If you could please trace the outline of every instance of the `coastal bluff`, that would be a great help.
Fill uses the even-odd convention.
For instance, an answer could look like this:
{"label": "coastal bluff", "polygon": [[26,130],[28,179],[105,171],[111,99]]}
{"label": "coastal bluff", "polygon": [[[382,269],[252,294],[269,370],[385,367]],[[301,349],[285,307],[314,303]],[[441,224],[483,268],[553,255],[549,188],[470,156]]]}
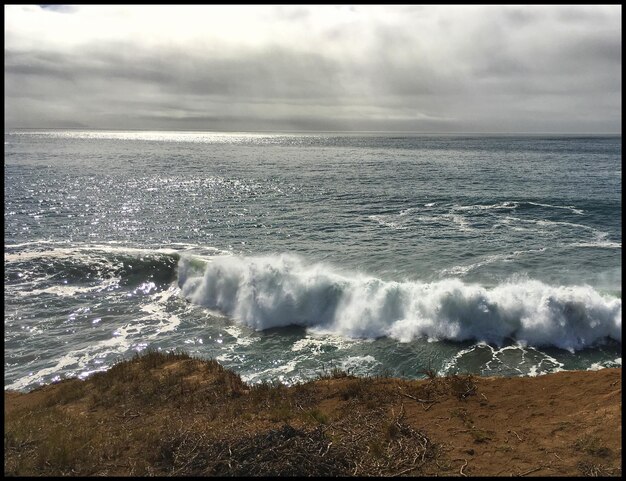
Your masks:
{"label": "coastal bluff", "polygon": [[481,377],[470,375],[440,376],[425,370],[426,379],[412,380],[382,377],[359,378],[338,370],[320,374],[316,380],[290,386],[274,383],[247,385],[238,376],[215,361],[196,359],[184,353],[160,353],[151,351],[119,363],[84,380],[69,379],[24,393],[4,391],[4,475],[23,476],[114,476],[463,476],[622,476],[621,367],[589,371],[566,371],[534,377]]}

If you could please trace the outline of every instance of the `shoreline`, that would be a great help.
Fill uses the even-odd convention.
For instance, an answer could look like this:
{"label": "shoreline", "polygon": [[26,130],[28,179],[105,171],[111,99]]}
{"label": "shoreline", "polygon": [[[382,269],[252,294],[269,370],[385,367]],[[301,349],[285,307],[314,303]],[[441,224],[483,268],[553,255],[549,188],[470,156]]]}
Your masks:
{"label": "shoreline", "polygon": [[412,476],[621,476],[621,367],[587,371],[565,371],[533,377],[431,376],[422,381],[380,377],[358,378],[337,370],[320,376],[316,380],[288,387],[278,384],[245,385],[237,375],[215,362],[192,358],[185,354],[148,352],[83,380],[69,379],[24,393],[5,390],[5,475],[140,475],[229,476],[233,475]]}

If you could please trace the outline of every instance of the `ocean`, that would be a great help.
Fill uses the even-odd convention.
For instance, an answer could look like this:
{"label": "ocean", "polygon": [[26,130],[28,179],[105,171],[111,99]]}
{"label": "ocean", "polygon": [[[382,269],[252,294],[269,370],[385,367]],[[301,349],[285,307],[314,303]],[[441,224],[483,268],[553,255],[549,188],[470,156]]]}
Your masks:
{"label": "ocean", "polygon": [[298,383],[338,368],[358,376],[424,377],[427,369],[441,374],[464,373],[492,376],[533,376],[557,371],[621,366],[621,269],[622,265],[621,136],[527,135],[441,135],[318,133],[234,133],[47,130],[5,131],[4,156],[4,309],[5,389],[27,390],[68,377],[86,377],[146,349],[185,351],[195,357],[215,359],[250,383],[269,382]]}

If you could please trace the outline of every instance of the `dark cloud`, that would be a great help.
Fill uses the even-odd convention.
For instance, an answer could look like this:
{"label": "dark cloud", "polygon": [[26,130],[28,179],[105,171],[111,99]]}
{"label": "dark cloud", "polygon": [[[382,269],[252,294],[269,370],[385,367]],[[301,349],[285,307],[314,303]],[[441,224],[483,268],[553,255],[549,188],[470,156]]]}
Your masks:
{"label": "dark cloud", "polygon": [[62,13],[71,13],[76,11],[76,7],[69,5],[44,4],[43,5],[39,5],[41,9],[53,12]]}
{"label": "dark cloud", "polygon": [[[151,34],[159,41],[147,41],[139,22],[136,34],[98,38],[85,31],[79,39],[35,42],[24,24],[12,19],[13,14],[35,15],[34,11],[7,12],[5,56],[5,125],[24,127],[83,125],[98,128],[203,129],[236,130],[323,130],[482,131],[621,132],[621,22],[609,14],[617,10],[568,7],[478,7],[460,11],[452,7],[388,6],[389,16],[371,14],[366,5],[332,11],[345,16],[326,24],[320,21],[318,7],[280,6],[267,12],[264,41],[243,43],[223,38],[175,41],[174,33]],[[63,19],[83,15],[87,7],[63,10]],[[40,8],[42,25],[60,12]],[[61,32],[58,23],[50,31]]]}

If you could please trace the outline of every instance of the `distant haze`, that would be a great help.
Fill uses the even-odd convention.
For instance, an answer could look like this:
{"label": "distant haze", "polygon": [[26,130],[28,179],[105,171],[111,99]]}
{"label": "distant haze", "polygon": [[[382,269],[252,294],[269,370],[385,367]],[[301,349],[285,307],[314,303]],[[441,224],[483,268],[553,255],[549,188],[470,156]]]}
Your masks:
{"label": "distant haze", "polygon": [[384,6],[380,5],[206,6],[39,6],[5,5],[5,128],[90,128],[103,129],[277,131],[367,131],[541,133],[620,133],[621,125],[621,6],[487,6]]}

